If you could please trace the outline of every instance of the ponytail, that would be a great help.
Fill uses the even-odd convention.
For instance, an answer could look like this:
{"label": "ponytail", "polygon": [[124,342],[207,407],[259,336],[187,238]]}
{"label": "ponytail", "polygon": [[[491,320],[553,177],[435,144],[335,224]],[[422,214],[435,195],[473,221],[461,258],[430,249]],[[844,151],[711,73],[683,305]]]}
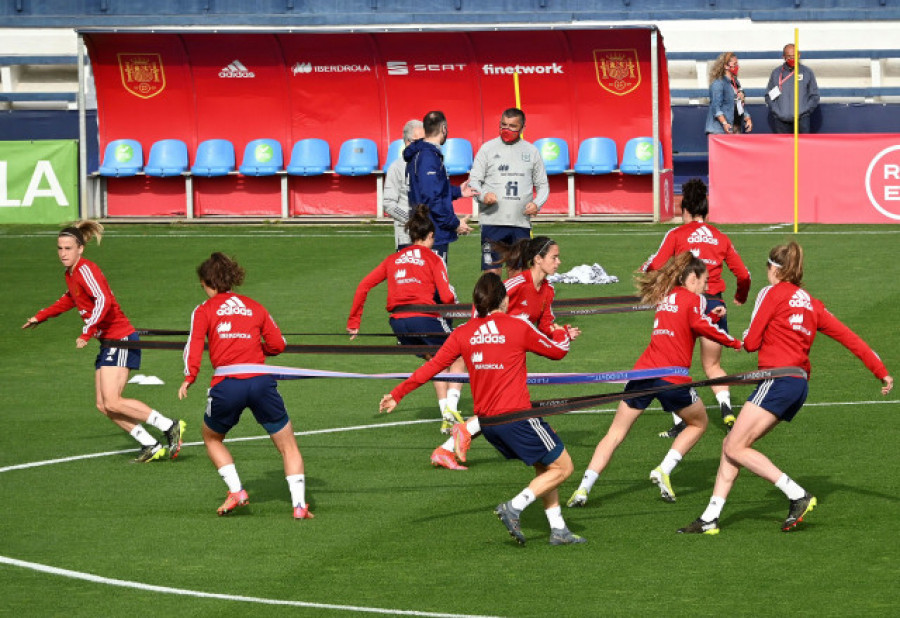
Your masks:
{"label": "ponytail", "polygon": [[197,274],[204,285],[221,293],[229,291],[243,283],[245,275],[245,271],[234,259],[220,252],[215,252],[197,268]]}
{"label": "ponytail", "polygon": [[74,238],[79,246],[83,246],[95,237],[99,246],[105,228],[99,222],[92,220],[81,220],[70,226],[65,228],[59,232],[58,237],[68,236]]}
{"label": "ponytail", "polygon": [[775,247],[769,252],[768,261],[771,267],[776,268],[776,277],[782,281],[787,281],[797,286],[802,286],[803,272],[803,251],[801,246],[794,241]]}
{"label": "ponytail", "polygon": [[689,252],[684,252],[669,259],[661,269],[640,274],[636,279],[637,287],[643,304],[656,305],[678,285],[684,285],[690,274],[700,277],[707,271],[706,265],[698,258]]}
{"label": "ponytail", "polygon": [[433,222],[430,217],[430,211],[428,206],[424,204],[419,204],[414,209],[408,221],[405,226],[405,229],[409,235],[412,243],[423,241],[431,234],[435,232],[435,227]]}

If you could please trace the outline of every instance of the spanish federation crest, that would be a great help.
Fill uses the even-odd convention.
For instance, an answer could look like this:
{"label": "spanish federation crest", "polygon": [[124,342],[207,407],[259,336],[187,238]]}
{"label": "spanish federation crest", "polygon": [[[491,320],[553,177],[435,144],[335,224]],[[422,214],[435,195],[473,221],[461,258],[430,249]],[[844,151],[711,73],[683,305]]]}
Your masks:
{"label": "spanish federation crest", "polygon": [[156,53],[135,54],[125,53],[117,54],[122,82],[126,90],[132,94],[141,98],[148,99],[162,92],[165,88],[166,83],[162,60],[160,54]]}
{"label": "spanish federation crest", "polygon": [[602,88],[613,94],[621,96],[633,92],[641,83],[640,67],[636,49],[593,50],[595,66],[598,82]]}

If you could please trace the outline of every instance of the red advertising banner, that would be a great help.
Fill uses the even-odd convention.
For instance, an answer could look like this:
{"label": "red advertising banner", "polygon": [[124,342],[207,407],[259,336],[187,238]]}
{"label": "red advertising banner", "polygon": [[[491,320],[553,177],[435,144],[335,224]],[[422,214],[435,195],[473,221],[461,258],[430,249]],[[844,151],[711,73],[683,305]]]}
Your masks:
{"label": "red advertising banner", "polygon": [[[799,206],[798,219],[800,223],[900,223],[900,135],[878,134],[832,134],[828,135],[802,135],[799,139]],[[710,137],[710,198],[712,220],[722,223],[790,223],[794,221],[793,135],[724,135]]]}
{"label": "red advertising banner", "polygon": [[[447,115],[450,136],[468,139],[475,150],[497,135],[500,113],[517,104],[513,73],[518,73],[520,104],[527,115],[525,140],[554,136],[567,141],[573,166],[581,141],[589,137],[611,137],[616,143],[620,159],[628,138],[652,135],[651,32],[647,27],[619,29],[344,33],[180,33],[124,34],[108,32],[85,34],[97,84],[101,151],[111,139],[138,139],[146,156],[155,140],[177,138],[187,142],[191,164],[199,142],[215,138],[232,141],[239,166],[247,142],[264,137],[280,142],[286,166],[294,143],[308,137],[328,141],[333,169],[343,142],[364,137],[377,143],[380,170],[390,143],[400,138],[404,122],[438,108]],[[288,214],[293,215],[372,215],[376,214],[376,177],[327,176],[287,178]],[[218,178],[194,178],[193,193],[194,214],[281,216],[281,178],[234,175]],[[577,177],[576,214],[623,214],[652,212],[651,177],[614,174],[608,177]],[[186,197],[170,179],[108,179],[108,215],[177,216],[184,214]],[[671,166],[670,113],[665,53],[659,39],[659,128],[666,163]],[[568,209],[567,182],[554,177],[546,212],[565,213]],[[459,213],[470,212],[470,202],[457,201]]]}

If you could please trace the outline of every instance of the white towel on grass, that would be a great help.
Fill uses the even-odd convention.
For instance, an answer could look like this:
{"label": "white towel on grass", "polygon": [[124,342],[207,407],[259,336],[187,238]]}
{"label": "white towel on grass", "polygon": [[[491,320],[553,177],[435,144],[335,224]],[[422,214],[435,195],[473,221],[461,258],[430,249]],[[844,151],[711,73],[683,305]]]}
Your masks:
{"label": "white towel on grass", "polygon": [[616,283],[620,280],[616,276],[608,275],[603,267],[596,263],[592,265],[584,264],[576,267],[565,273],[559,273],[547,276],[547,280],[551,283],[609,284]]}

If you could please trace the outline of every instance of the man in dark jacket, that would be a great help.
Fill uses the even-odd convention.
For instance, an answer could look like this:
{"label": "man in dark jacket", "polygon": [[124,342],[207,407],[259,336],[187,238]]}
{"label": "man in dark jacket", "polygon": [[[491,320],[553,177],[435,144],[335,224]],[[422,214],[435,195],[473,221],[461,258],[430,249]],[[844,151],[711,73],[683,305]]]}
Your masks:
{"label": "man in dark jacket", "polygon": [[467,223],[468,216],[460,220],[453,210],[453,200],[463,197],[472,197],[478,194],[468,187],[468,180],[459,186],[451,186],[447,172],[443,164],[443,157],[440,147],[446,141],[448,132],[446,117],[441,111],[430,111],[423,119],[425,137],[410,144],[403,152],[403,158],[407,162],[406,175],[409,188],[408,201],[411,208],[424,203],[429,207],[431,219],[436,227],[433,251],[447,261],[450,242],[456,241],[459,235],[465,235],[471,232],[471,228]]}
{"label": "man in dark jacket", "polygon": [[794,44],[788,44],[783,49],[784,63],[772,71],[766,89],[765,99],[769,108],[772,128],[774,133],[782,134],[794,132],[794,80],[799,78],[799,112],[798,133],[810,133],[810,116],[817,107],[820,99],[816,79],[813,71],[804,65],[796,63]]}

